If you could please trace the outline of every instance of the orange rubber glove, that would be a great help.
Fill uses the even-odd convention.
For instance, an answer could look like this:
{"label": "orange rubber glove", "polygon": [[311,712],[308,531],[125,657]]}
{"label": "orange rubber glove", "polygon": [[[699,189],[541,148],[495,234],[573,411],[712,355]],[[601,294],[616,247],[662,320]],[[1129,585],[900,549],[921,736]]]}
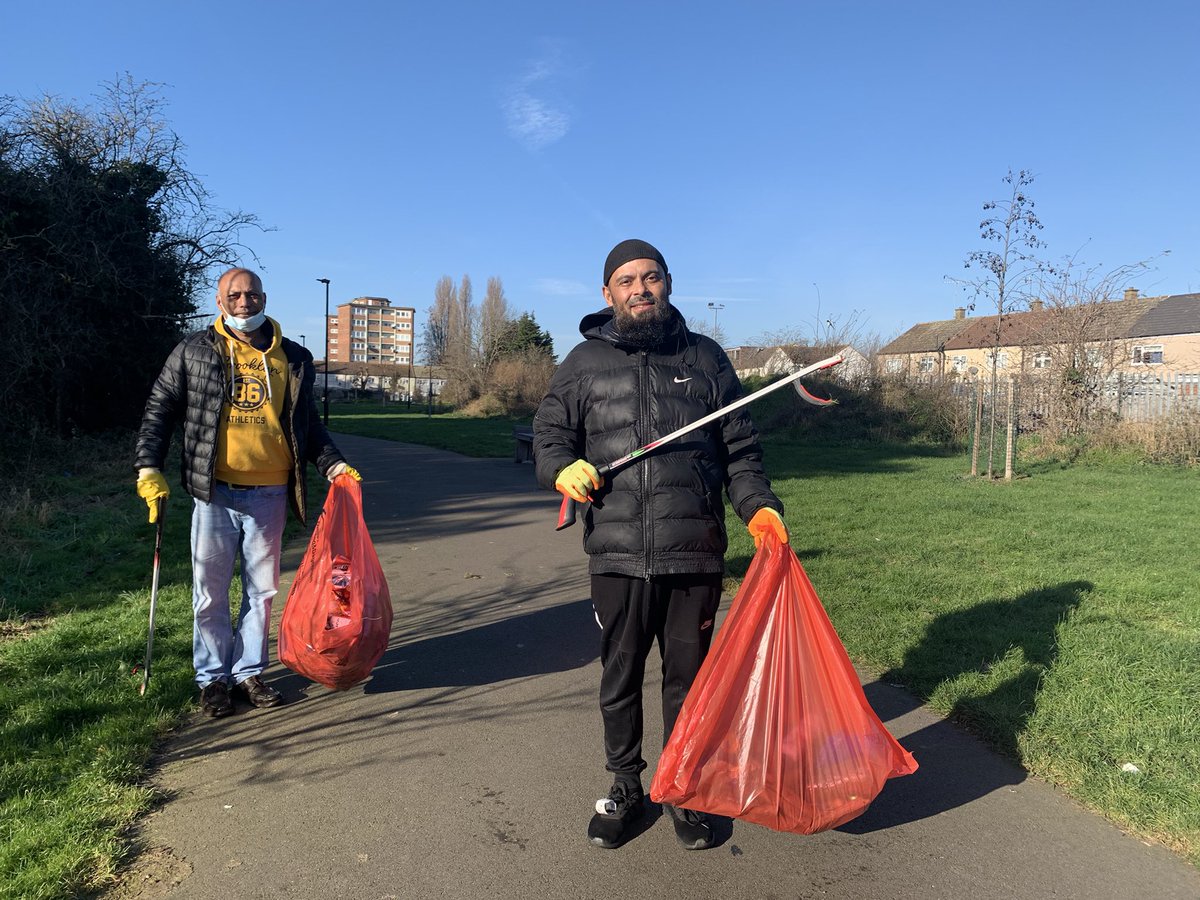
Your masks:
{"label": "orange rubber glove", "polygon": [[603,484],[603,480],[596,468],[585,460],[579,459],[565,467],[560,471],[555,483],[555,488],[561,493],[580,503],[588,501],[592,489],[599,489]]}
{"label": "orange rubber glove", "polygon": [[756,549],[760,547],[765,536],[769,533],[773,533],[781,544],[787,544],[789,540],[788,530],[780,514],[775,510],[769,507],[762,507],[754,515],[748,524],[748,531],[754,539]]}

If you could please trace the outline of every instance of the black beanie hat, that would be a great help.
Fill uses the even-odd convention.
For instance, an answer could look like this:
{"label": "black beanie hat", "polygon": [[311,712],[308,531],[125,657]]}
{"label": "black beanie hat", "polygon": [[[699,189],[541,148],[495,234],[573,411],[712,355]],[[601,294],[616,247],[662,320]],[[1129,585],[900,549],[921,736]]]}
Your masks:
{"label": "black beanie hat", "polygon": [[663,255],[653,245],[638,239],[628,239],[615,246],[610,252],[605,262],[603,276],[603,285],[607,285],[614,271],[630,261],[638,259],[653,259],[661,266],[664,273],[668,275],[669,271]]}

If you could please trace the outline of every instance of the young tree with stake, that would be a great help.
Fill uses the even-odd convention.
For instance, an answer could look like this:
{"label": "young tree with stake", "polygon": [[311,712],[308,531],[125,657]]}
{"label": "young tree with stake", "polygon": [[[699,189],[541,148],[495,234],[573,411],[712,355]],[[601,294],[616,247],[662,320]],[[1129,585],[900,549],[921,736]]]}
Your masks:
{"label": "young tree with stake", "polygon": [[998,384],[999,357],[1005,318],[1031,297],[1040,276],[1053,270],[1035,254],[1046,245],[1037,237],[1043,226],[1034,211],[1035,203],[1026,191],[1036,177],[1026,169],[1015,173],[1010,169],[1002,181],[1010,188],[1007,199],[987,201],[982,207],[988,216],[979,224],[982,241],[996,245],[968,253],[963,268],[978,270],[978,276],[972,279],[952,279],[973,295],[967,309],[974,310],[980,298],[990,300],[996,312],[989,363],[991,395],[993,399],[989,424],[987,477],[992,478],[996,423],[995,400]]}

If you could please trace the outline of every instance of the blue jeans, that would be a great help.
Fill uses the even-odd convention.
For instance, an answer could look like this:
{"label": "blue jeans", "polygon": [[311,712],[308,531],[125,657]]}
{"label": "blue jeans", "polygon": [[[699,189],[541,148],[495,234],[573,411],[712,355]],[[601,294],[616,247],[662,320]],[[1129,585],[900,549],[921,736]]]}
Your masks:
{"label": "blue jeans", "polygon": [[[191,535],[194,622],[193,655],[196,682],[201,688],[217,680],[235,684],[262,673],[268,663],[268,644],[272,601],[278,589],[282,535],[287,513],[287,489],[286,485],[237,489],[215,482],[211,503],[195,499]],[[242,595],[236,631],[232,625],[229,593],[238,556],[241,560]]]}

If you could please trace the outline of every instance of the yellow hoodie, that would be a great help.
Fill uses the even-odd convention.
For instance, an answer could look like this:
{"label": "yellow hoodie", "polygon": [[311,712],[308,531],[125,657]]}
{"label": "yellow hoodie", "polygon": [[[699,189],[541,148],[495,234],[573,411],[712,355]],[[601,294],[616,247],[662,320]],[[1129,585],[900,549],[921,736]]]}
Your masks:
{"label": "yellow hoodie", "polygon": [[279,485],[288,483],[293,459],[281,426],[287,380],[287,361],[282,346],[281,329],[275,320],[268,318],[272,328],[272,344],[263,352],[234,337],[219,315],[214,326],[218,334],[225,338],[228,389],[219,424],[214,476],[218,480],[241,485]]}

